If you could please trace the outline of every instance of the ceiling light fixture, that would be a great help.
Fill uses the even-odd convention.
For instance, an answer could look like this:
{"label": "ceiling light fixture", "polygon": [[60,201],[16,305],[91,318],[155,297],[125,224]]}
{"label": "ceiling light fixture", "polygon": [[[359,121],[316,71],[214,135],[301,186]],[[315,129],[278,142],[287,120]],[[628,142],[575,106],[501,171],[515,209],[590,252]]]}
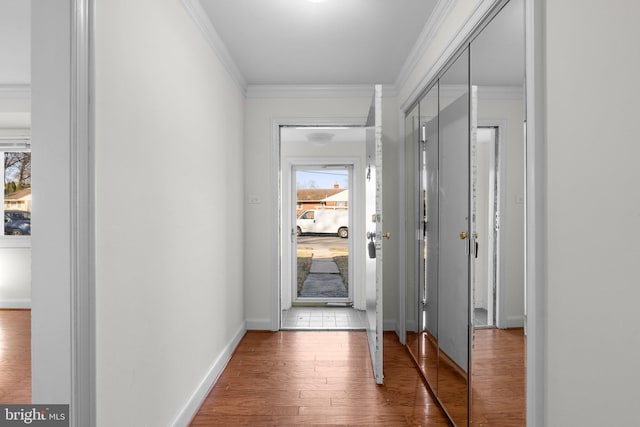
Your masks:
{"label": "ceiling light fixture", "polygon": [[325,144],[331,141],[335,135],[335,134],[323,132],[317,132],[315,133],[310,133],[306,136],[308,141],[320,144],[321,145]]}

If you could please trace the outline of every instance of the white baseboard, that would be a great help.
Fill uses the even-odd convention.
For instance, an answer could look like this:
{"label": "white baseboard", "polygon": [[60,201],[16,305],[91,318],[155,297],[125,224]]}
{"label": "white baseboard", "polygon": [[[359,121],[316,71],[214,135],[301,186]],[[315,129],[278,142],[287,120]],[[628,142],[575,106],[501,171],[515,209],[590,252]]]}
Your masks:
{"label": "white baseboard", "polygon": [[17,300],[0,300],[0,309],[31,309],[31,299],[19,299]]}
{"label": "white baseboard", "polygon": [[271,319],[246,319],[246,330],[265,330],[269,331],[273,330],[273,323]]}
{"label": "white baseboard", "polygon": [[398,324],[396,319],[383,319],[383,330],[386,331],[392,331],[397,332],[397,324]]}
{"label": "white baseboard", "polygon": [[507,328],[511,328],[524,327],[525,323],[525,319],[523,315],[519,315],[517,316],[508,316],[507,319]]}
{"label": "white baseboard", "polygon": [[247,330],[246,323],[243,323],[232,339],[221,352],[218,357],[213,363],[205,376],[196,389],[192,394],[184,406],[170,425],[174,427],[179,427],[188,426],[207,396],[209,392],[226,366],[240,341],[244,336]]}

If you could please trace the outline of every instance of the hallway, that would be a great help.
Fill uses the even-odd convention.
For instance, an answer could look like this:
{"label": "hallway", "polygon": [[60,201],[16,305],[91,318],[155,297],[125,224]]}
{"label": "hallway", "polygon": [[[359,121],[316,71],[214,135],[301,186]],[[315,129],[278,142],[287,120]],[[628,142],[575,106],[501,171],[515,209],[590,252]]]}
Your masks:
{"label": "hallway", "polygon": [[447,420],[427,390],[404,347],[399,343],[395,334],[385,332],[384,353],[385,385],[377,386],[372,373],[366,334],[362,332],[330,331],[314,332],[261,332],[251,331],[246,334],[229,363],[192,421],[191,426],[270,425],[332,425],[405,426],[410,425],[449,426]]}

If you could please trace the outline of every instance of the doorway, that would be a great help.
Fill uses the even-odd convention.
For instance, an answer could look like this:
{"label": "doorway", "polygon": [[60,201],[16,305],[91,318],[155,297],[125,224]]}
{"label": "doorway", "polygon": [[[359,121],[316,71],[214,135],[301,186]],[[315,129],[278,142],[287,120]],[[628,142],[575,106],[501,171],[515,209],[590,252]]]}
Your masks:
{"label": "doorway", "polygon": [[349,192],[353,166],[349,165],[320,165],[316,167],[306,166],[292,166],[293,188],[292,200],[295,204],[291,208],[296,227],[296,236],[292,238],[294,260],[292,260],[293,278],[292,288],[293,306],[305,306],[321,304],[337,304],[352,305],[352,290],[349,278],[350,265],[349,248],[350,201]]}
{"label": "doorway", "polygon": [[361,222],[354,219],[360,217],[364,197],[362,171],[365,146],[365,134],[363,126],[280,126],[281,199],[281,234],[280,329],[364,329],[361,312],[363,269],[363,251],[354,244],[355,236],[364,234]]}
{"label": "doorway", "polygon": [[499,290],[499,253],[500,247],[499,243],[500,201],[501,188],[500,183],[500,154],[498,141],[499,127],[478,127],[472,164],[474,169],[473,176],[475,192],[474,196],[474,211],[476,227],[475,238],[477,249],[474,260],[475,266],[473,301],[475,327],[497,327],[497,297]]}
{"label": "doorway", "polygon": [[30,2],[3,2],[0,6],[0,26],[3,32],[3,39],[0,43],[1,72],[0,81],[0,156],[4,160],[0,170],[3,177],[3,202],[1,208],[4,226],[0,229],[0,333],[1,351],[0,378],[4,379],[0,388],[3,404],[27,404],[32,402],[32,336],[31,332],[32,306],[32,266],[31,215],[32,211],[31,146],[31,81],[32,23]]}

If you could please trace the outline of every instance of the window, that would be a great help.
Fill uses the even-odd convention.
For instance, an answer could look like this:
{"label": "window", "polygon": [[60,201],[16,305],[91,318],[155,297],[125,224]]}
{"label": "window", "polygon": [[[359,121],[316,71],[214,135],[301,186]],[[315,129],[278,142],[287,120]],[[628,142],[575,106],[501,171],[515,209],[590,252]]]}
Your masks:
{"label": "window", "polygon": [[314,211],[306,211],[301,217],[301,219],[314,219]]}
{"label": "window", "polygon": [[2,211],[4,219],[3,236],[31,236],[31,162],[30,139],[2,139],[0,143],[0,153],[4,161],[2,170],[4,179],[4,199]]}

